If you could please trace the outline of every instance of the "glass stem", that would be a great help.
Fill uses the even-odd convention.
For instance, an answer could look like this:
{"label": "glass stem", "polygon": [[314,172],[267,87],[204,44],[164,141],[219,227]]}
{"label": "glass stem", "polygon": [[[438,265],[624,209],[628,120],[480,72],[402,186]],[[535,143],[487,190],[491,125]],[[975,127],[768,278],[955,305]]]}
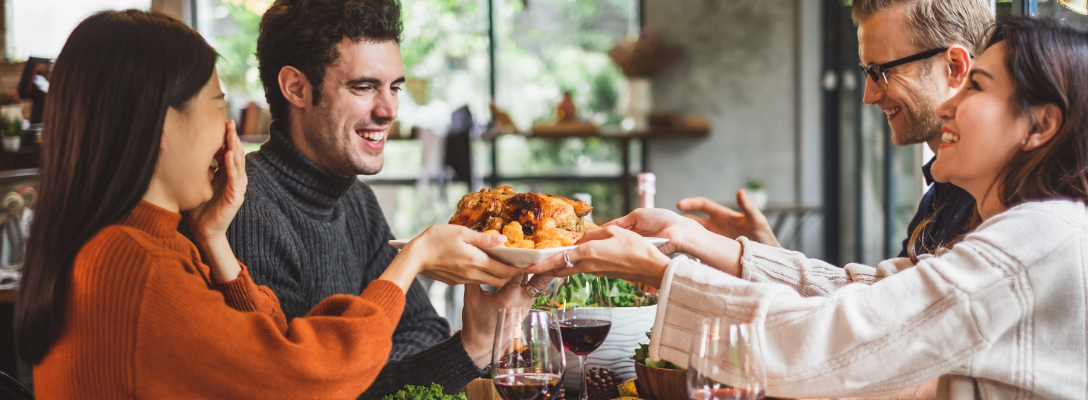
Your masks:
{"label": "glass stem", "polygon": [[587,373],[586,356],[580,355],[578,357],[581,367],[581,388],[579,398],[579,400],[588,400],[588,380]]}

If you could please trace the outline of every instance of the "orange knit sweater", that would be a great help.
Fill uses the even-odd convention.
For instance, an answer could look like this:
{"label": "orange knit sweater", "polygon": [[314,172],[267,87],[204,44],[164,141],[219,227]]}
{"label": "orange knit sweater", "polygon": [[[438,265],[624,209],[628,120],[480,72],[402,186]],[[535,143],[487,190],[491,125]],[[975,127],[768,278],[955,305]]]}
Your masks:
{"label": "orange knit sweater", "polygon": [[353,399],[370,385],[387,359],[392,345],[391,338],[404,306],[404,294],[394,283],[378,279],[359,296],[334,295],[321,303],[306,316],[294,319],[288,327],[275,295],[266,287],[254,285],[244,266],[238,278],[226,283],[214,282],[193,244],[176,231],[180,215],[142,201],[121,223],[103,229],[84,245],[75,259],[65,311],[65,325],[57,342],[33,372],[38,399],[71,399],[172,398]]}

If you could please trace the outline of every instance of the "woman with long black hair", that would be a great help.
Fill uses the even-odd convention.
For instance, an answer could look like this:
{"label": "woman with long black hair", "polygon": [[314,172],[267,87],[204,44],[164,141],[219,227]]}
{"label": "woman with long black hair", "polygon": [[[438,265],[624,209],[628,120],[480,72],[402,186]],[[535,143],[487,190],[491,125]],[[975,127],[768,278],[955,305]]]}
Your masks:
{"label": "woman with long black hair", "polygon": [[[408,288],[418,273],[433,273],[456,283],[479,282],[482,275],[510,278],[522,271],[491,260],[476,247],[494,246],[505,238],[451,226],[433,227],[412,242],[360,296],[332,296],[306,315],[287,324],[274,293],[253,283],[230,249],[224,234],[243,200],[247,182],[242,148],[232,122],[225,121],[225,102],[215,70],[216,53],[196,32],[166,15],[132,10],[94,14],[76,27],[58,56],[46,105],[39,187],[40,198],[30,233],[16,320],[20,356],[33,365],[38,398],[355,398],[367,388],[386,361]],[[195,245],[176,231],[182,212],[189,213]]]}

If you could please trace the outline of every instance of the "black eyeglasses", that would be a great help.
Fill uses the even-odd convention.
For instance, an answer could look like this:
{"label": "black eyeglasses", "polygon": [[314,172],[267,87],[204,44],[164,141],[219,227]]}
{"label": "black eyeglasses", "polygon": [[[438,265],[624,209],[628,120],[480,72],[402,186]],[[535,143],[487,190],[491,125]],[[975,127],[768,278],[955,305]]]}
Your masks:
{"label": "black eyeglasses", "polygon": [[888,88],[888,83],[886,75],[886,71],[895,67],[912,62],[925,59],[941,53],[947,51],[948,47],[943,48],[938,48],[925,51],[909,56],[881,64],[875,64],[868,66],[859,63],[861,70],[865,73],[885,92]]}

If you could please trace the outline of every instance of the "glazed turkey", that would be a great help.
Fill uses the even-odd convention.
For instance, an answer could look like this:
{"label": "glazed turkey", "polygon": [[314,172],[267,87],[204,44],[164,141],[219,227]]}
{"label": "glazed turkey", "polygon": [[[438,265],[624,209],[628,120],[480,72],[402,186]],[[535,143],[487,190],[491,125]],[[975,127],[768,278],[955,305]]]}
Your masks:
{"label": "glazed turkey", "polygon": [[467,194],[459,202],[455,213],[448,223],[465,226],[480,232],[502,233],[508,237],[507,247],[545,248],[571,245],[579,239],[585,231],[597,227],[583,218],[592,211],[592,207],[584,202],[571,200],[563,197],[549,194],[525,193],[516,193],[511,187],[503,185],[489,190],[483,189],[479,192]]}

